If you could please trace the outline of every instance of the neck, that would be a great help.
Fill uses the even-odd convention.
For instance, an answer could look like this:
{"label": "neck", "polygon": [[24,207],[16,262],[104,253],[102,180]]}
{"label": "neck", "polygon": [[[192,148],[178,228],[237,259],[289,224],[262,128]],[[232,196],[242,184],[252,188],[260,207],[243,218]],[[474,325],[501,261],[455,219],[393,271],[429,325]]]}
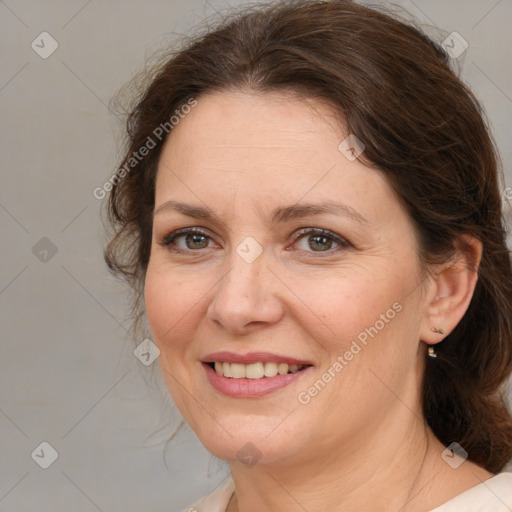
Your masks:
{"label": "neck", "polygon": [[[395,411],[387,426],[381,424],[372,438],[366,430],[346,443],[350,448],[344,448],[335,453],[308,454],[287,464],[258,465],[248,468],[240,463],[232,463],[231,470],[236,489],[236,496],[228,511],[253,512],[264,510],[269,512],[288,511],[307,512],[360,510],[382,512],[384,506],[386,510],[399,510],[403,512],[416,512],[425,509],[426,497],[433,484],[437,489],[440,476],[444,470],[440,454],[444,448],[425,425],[420,416],[413,415],[402,405],[405,410],[398,418]],[[435,507],[441,503],[432,502]],[[397,430],[402,424],[401,433]]]}

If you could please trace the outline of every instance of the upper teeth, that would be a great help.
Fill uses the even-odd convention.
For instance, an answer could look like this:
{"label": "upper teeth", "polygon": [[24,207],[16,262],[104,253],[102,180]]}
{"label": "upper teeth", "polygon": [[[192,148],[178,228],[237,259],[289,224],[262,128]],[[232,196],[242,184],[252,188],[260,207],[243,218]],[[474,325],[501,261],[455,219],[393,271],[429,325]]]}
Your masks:
{"label": "upper teeth", "polygon": [[278,374],[283,375],[289,373],[295,373],[304,367],[300,365],[289,365],[286,363],[264,362],[258,362],[246,365],[245,364],[222,362],[215,362],[215,371],[220,375],[227,377],[241,379],[239,378],[259,379],[265,377],[273,377]]}

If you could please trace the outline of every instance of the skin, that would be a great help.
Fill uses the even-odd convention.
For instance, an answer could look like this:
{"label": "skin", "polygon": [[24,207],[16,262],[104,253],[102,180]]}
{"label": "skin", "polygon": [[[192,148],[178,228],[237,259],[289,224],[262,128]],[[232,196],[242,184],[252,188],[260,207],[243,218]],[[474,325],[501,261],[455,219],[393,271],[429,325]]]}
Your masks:
{"label": "skin", "polygon": [[[481,252],[479,241],[468,239],[470,248],[426,276],[420,265],[416,235],[411,220],[381,172],[346,158],[337,148],[348,135],[327,104],[286,92],[267,94],[226,91],[201,95],[195,108],[173,130],[164,147],[157,174],[152,248],[145,284],[146,313],[156,345],[161,349],[160,365],[168,390],[183,416],[209,452],[229,462],[237,493],[227,510],[244,512],[269,511],[422,511],[435,507],[492,475],[467,460],[455,471],[440,458],[444,447],[425,425],[421,409],[421,387],[427,344],[434,345],[445,337],[432,331],[433,325],[450,332],[462,317],[469,304],[477,277],[468,267],[479,263]],[[259,398],[228,397],[215,390],[209,383],[200,360],[213,351],[271,352],[312,362],[313,368],[289,386]],[[397,302],[402,308],[306,406],[296,399],[326,372],[364,329],[370,327]],[[323,204],[340,201],[366,219],[362,221],[348,215],[325,213],[270,223],[269,216],[276,208],[305,203]],[[161,206],[170,200],[212,210],[219,220],[196,218]],[[236,253],[237,246],[249,235],[264,249],[261,255],[250,265]],[[323,240],[317,246],[315,235],[298,235],[299,228],[326,228],[348,241],[349,246]],[[199,227],[208,237],[187,241],[186,234],[167,247],[160,243],[170,232],[187,227]],[[236,455],[249,441],[257,448],[259,460],[249,468]]]}

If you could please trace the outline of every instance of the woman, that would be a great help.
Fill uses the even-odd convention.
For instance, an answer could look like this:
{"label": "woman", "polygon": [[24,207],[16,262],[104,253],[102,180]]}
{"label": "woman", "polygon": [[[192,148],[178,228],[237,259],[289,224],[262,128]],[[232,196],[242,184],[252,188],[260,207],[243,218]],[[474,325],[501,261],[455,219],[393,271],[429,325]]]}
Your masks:
{"label": "woman", "polygon": [[128,120],[129,146],[111,191],[109,211],[115,233],[106,251],[107,264],[133,286],[139,321],[144,310],[155,342],[161,351],[160,365],[168,390],[182,415],[211,454],[230,462],[232,480],[190,509],[207,512],[300,511],[500,511],[512,508],[512,474],[502,471],[512,455],[512,421],[499,390],[512,369],[512,271],[505,240],[497,156],[478,102],[451,70],[444,52],[417,29],[386,14],[344,0],[312,1],[269,4],[228,19],[166,60],[150,78]]}

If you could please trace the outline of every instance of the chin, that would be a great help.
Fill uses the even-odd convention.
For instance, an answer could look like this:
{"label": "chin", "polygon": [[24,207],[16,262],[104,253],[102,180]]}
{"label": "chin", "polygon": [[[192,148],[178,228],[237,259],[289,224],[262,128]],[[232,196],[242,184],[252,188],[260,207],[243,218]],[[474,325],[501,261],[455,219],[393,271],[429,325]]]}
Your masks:
{"label": "chin", "polygon": [[[240,462],[250,467],[256,464],[263,465],[274,465],[299,458],[298,442],[302,433],[300,428],[294,429],[292,425],[287,425],[288,428],[280,432],[277,426],[284,419],[261,417],[259,422],[256,416],[252,415],[238,420],[235,427],[225,430],[218,424],[214,422],[203,423],[198,428],[193,421],[189,423],[204,447],[216,457],[231,463]],[[224,421],[220,419],[219,424],[235,424],[234,422]],[[292,438],[294,442],[290,442]]]}

